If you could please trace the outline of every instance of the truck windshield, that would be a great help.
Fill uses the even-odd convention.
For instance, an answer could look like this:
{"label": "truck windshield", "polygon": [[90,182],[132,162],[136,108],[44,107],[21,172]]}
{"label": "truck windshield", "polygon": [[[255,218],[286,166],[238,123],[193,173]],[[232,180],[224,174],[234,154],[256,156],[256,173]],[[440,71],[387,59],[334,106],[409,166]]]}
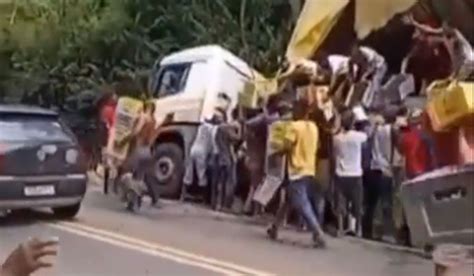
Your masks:
{"label": "truck windshield", "polygon": [[178,64],[166,65],[155,69],[152,75],[151,90],[154,96],[158,98],[166,97],[180,93],[184,90],[190,68],[191,68],[191,63],[180,63]]}

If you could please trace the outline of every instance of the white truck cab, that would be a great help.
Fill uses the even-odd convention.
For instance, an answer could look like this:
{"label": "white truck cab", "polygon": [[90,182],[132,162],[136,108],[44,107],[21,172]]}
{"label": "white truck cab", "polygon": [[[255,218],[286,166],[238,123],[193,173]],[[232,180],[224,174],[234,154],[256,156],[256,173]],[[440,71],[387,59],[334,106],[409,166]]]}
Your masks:
{"label": "white truck cab", "polygon": [[225,107],[228,117],[237,105],[239,94],[243,91],[246,84],[254,79],[259,74],[245,62],[220,46],[214,45],[208,45],[184,50],[165,57],[154,65],[150,78],[149,89],[153,96],[156,108],[155,116],[158,122],[162,121],[167,114],[173,114],[173,123],[165,128],[158,138],[155,145],[155,155],[156,161],[155,180],[160,184],[162,195],[174,197],[179,195],[181,187],[185,161],[187,157],[198,127],[204,120],[212,117],[217,106]]}

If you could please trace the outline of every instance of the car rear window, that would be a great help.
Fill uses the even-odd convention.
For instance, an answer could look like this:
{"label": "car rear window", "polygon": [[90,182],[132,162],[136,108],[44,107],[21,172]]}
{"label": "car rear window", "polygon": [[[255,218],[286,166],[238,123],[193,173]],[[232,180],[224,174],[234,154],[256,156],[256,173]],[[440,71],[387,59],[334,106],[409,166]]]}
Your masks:
{"label": "car rear window", "polygon": [[11,114],[5,115],[0,116],[0,142],[25,142],[29,141],[54,142],[71,142],[72,140],[71,135],[58,120],[57,117],[51,116],[14,115]]}

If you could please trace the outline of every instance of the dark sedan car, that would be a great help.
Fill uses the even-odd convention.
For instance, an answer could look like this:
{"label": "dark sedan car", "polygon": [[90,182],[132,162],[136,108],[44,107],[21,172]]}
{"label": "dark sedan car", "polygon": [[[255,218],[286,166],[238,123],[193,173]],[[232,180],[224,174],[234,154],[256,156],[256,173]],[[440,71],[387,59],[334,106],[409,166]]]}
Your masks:
{"label": "dark sedan car", "polygon": [[50,207],[59,218],[72,218],[77,214],[86,190],[87,178],[85,162],[76,139],[68,127],[61,122],[57,113],[47,110],[38,108],[21,106],[0,105],[0,211],[41,207]]}

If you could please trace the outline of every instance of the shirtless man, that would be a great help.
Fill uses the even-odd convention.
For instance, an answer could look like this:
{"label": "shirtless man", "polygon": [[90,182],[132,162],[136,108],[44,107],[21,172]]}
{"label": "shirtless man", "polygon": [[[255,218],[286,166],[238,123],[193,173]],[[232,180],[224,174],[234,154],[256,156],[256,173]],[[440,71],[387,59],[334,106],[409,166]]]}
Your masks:
{"label": "shirtless man", "polygon": [[151,197],[153,206],[157,203],[158,198],[158,194],[150,182],[145,180],[145,174],[151,169],[153,162],[152,147],[162,127],[170,123],[173,119],[172,113],[167,115],[161,125],[158,125],[154,117],[155,109],[155,105],[151,102],[147,102],[144,106],[143,110],[139,116],[131,133],[128,137],[131,141],[131,148],[125,164],[127,171],[131,171],[135,180],[143,181],[147,187],[149,196]]}

